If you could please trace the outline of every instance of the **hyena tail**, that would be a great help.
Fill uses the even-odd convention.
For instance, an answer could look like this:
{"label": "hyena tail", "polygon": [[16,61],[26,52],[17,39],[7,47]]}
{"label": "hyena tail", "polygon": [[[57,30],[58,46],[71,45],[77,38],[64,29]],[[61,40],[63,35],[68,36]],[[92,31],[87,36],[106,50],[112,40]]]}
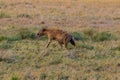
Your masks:
{"label": "hyena tail", "polygon": [[75,47],[76,47],[75,41],[73,37],[70,39],[70,43]]}

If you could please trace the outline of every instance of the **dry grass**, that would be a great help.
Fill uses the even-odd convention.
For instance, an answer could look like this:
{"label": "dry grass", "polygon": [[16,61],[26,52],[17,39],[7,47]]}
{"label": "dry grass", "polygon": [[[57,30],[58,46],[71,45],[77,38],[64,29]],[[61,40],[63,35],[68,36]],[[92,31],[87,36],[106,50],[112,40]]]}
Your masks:
{"label": "dry grass", "polygon": [[[2,13],[0,19],[0,80],[119,80],[120,78],[120,35],[120,23],[119,19],[120,15],[120,9],[119,0],[53,0],[10,0],[12,1],[4,0],[0,0],[0,13]],[[73,48],[69,43],[69,51],[64,48],[60,49],[59,45],[55,41],[50,45],[49,49],[44,49],[47,41],[46,37],[41,38],[37,39],[35,35],[42,27],[47,27],[49,26],[65,30],[72,33],[75,36],[77,47],[76,49],[71,49]]]}

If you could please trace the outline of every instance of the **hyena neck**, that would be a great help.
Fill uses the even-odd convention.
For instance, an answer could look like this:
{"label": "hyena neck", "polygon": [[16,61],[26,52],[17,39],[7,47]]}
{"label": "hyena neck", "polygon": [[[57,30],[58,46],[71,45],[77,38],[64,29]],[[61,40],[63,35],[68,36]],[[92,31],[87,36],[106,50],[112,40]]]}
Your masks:
{"label": "hyena neck", "polygon": [[47,29],[44,31],[44,35],[48,35],[50,33]]}

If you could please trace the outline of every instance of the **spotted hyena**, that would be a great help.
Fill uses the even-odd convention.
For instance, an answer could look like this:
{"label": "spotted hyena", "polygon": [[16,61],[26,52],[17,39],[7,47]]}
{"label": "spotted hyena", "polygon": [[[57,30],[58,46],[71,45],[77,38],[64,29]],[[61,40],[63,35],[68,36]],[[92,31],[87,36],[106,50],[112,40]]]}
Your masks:
{"label": "spotted hyena", "polygon": [[49,28],[44,28],[38,32],[37,35],[40,37],[44,35],[47,35],[48,39],[48,42],[46,46],[47,49],[50,44],[52,40],[56,40],[62,48],[63,43],[65,46],[65,48],[67,48],[67,44],[70,42],[74,47],[76,46],[75,43],[73,36],[69,33],[65,31],[59,29]]}

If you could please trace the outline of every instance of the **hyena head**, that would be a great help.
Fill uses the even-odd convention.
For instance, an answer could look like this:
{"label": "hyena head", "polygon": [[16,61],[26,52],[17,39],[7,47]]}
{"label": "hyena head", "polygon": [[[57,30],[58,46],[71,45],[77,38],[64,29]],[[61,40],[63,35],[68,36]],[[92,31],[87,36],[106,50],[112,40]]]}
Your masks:
{"label": "hyena head", "polygon": [[46,29],[44,28],[38,32],[37,35],[40,37],[44,35],[45,35],[45,33]]}

